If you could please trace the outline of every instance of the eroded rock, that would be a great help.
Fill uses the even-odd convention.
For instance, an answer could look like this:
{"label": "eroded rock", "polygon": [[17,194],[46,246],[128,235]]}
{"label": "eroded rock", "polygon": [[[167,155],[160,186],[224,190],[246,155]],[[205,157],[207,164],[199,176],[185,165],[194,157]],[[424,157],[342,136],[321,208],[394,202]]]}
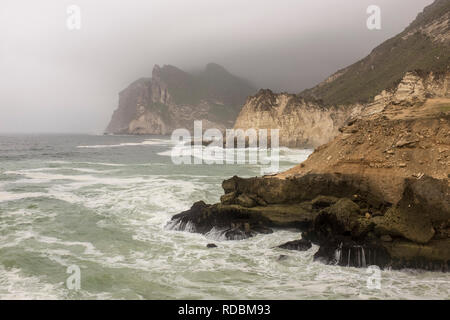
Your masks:
{"label": "eroded rock", "polygon": [[312,245],[310,241],[303,239],[299,239],[301,240],[296,240],[285,243],[277,247],[283,249],[301,251],[305,251],[309,250],[312,246]]}

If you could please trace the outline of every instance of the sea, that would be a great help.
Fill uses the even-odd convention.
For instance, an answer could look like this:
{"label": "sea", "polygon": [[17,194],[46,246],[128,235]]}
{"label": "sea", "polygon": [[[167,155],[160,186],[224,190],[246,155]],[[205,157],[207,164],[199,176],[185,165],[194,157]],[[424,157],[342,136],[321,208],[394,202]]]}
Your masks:
{"label": "sea", "polygon": [[[415,270],[378,270],[374,268],[354,268],[326,265],[313,260],[317,245],[305,252],[283,250],[275,247],[301,237],[299,230],[277,230],[273,233],[238,241],[227,241],[212,234],[206,235],[172,230],[168,225],[172,216],[188,209],[196,201],[203,200],[208,203],[217,203],[223,192],[221,185],[222,181],[235,175],[246,177],[260,176],[263,165],[258,163],[228,164],[175,164],[172,155],[174,143],[168,136],[128,136],[53,134],[32,134],[4,135],[0,136],[0,299],[450,299],[450,274]],[[314,150],[279,148],[279,172],[288,169],[304,161]],[[210,243],[216,244],[218,248],[209,249],[205,246]]]}

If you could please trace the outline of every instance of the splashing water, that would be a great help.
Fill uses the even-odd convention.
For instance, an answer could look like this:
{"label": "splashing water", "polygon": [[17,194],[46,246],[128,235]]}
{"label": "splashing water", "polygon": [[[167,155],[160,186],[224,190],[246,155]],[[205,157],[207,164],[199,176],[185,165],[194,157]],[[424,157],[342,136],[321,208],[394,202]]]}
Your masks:
{"label": "splashing water", "polygon": [[[165,227],[173,215],[188,209],[196,201],[217,202],[222,194],[221,180],[237,175],[247,177],[259,175],[259,165],[209,165],[174,166],[167,155],[173,145],[167,137],[96,136],[71,135],[55,136],[0,136],[0,299],[166,299],[173,298],[196,299],[322,299],[449,298],[450,279],[448,274],[407,270],[397,271],[382,271],[382,290],[371,290],[366,287],[367,274],[364,269],[329,266],[313,261],[316,246],[305,252],[288,251],[274,248],[282,243],[299,238],[299,232],[284,230],[239,241],[224,241],[220,230],[213,230],[205,236],[193,233],[176,231]],[[306,159],[312,150],[294,150],[282,148],[280,152],[280,169],[284,170]],[[79,291],[69,290],[66,285],[68,267],[74,265],[80,267],[81,281]],[[366,254],[362,248],[358,251],[361,266],[366,265]],[[342,261],[342,249],[336,251],[336,262]],[[206,244],[215,241],[217,248],[207,249]],[[278,260],[280,254],[286,255],[288,259]]]}

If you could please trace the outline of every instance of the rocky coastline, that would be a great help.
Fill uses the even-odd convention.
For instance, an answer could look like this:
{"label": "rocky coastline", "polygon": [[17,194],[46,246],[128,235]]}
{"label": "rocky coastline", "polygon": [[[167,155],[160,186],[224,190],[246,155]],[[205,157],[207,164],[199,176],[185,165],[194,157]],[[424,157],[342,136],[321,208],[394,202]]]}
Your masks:
{"label": "rocky coastline", "polygon": [[[438,271],[448,271],[450,256],[450,192],[449,188],[450,164],[450,94],[448,76],[444,77],[443,86],[432,95],[425,90],[419,90],[417,85],[410,86],[415,75],[407,74],[404,79],[392,93],[383,93],[384,99],[377,98],[370,107],[339,129],[340,134],[332,141],[319,147],[305,162],[287,171],[274,176],[247,178],[234,177],[224,181],[222,185],[224,192],[220,203],[210,205],[203,202],[195,203],[192,208],[173,217],[170,228],[205,234],[218,231],[224,239],[237,240],[248,238],[260,233],[271,233],[273,229],[294,228],[299,229],[299,238],[281,248],[307,250],[311,242],[321,247],[313,258],[327,264],[356,267],[376,265],[382,268],[413,268]],[[419,81],[425,81],[429,75]]]}
{"label": "rocky coastline", "polygon": [[297,95],[261,90],[254,96],[248,98],[234,125],[234,129],[280,129],[280,145],[291,147],[315,147],[314,151],[306,161],[287,171],[276,175],[251,178],[234,177],[223,182],[224,195],[217,204],[196,203],[188,210],[173,217],[168,227],[177,230],[219,235],[222,239],[241,240],[262,233],[271,233],[274,229],[295,228],[299,233],[298,238],[279,247],[288,250],[309,250],[312,243],[320,246],[313,259],[327,264],[354,267],[378,266],[382,268],[412,268],[448,272],[450,256],[450,53],[450,4],[448,0],[437,0],[429,6],[401,33],[377,47],[365,58],[336,73],[320,84]]}

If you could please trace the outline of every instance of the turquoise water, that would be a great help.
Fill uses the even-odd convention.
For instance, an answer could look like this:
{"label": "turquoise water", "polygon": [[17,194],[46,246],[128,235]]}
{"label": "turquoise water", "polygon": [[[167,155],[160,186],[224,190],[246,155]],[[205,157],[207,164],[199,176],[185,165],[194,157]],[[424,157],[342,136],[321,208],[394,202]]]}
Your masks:
{"label": "turquoise water", "polygon": [[[260,175],[261,165],[173,165],[170,157],[171,141],[166,137],[99,136],[77,135],[0,135],[0,299],[272,299],[358,299],[413,298],[450,299],[450,274],[406,270],[381,272],[381,289],[367,288],[367,270],[323,265],[312,261],[317,246],[306,252],[292,252],[272,248],[281,243],[298,238],[300,234],[296,230],[281,231],[241,241],[223,241],[210,236],[167,230],[166,225],[172,215],[188,209],[195,201],[217,202],[222,194],[221,181],[234,175],[247,177]],[[292,150],[283,147],[280,151],[280,170],[288,169],[306,158],[312,150]],[[72,290],[67,287],[67,268],[73,265],[80,267],[80,290]],[[206,243],[215,242],[219,248],[206,250]],[[277,260],[281,254],[288,255],[287,259]]]}

